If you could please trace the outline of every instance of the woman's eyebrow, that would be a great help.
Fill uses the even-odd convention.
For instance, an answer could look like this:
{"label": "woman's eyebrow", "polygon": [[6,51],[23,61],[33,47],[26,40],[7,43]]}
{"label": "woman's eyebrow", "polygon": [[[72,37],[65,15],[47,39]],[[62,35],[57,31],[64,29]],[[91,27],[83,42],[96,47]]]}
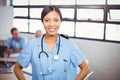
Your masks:
{"label": "woman's eyebrow", "polygon": [[[55,19],[61,19],[59,18],[52,18]],[[52,19],[50,18],[44,18],[47,19]]]}

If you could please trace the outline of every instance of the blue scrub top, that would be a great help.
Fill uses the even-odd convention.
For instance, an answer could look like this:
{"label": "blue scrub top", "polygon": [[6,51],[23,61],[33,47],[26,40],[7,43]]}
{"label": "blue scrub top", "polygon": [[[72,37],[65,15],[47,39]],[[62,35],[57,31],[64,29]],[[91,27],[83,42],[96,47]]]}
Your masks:
{"label": "blue scrub top", "polygon": [[27,38],[22,36],[20,36],[18,40],[14,40],[13,37],[8,38],[6,41],[6,46],[11,49],[15,50],[22,49],[26,46],[24,45],[27,45]]}
{"label": "blue scrub top", "polygon": [[[18,57],[18,59],[17,57],[19,63],[22,67],[26,68],[29,64],[30,62],[32,65],[32,80],[75,80],[75,79],[77,75],[77,71],[76,67],[82,63],[85,58],[85,57],[77,46],[71,41],[62,37],[60,37],[60,44],[59,59],[60,60],[56,61],[53,59],[54,55],[56,55],[58,49],[59,39],[58,37],[56,43],[54,46],[53,50],[51,52],[49,49],[44,40],[43,38],[43,48],[46,53],[47,51],[48,56],[49,55],[48,59],[44,53],[39,57],[41,57],[39,60],[38,56],[40,51],[41,53],[41,37],[39,38],[29,41],[28,45],[23,49],[21,53]],[[41,71],[45,71],[49,69],[50,67],[52,70],[52,72],[47,74],[41,74]]]}

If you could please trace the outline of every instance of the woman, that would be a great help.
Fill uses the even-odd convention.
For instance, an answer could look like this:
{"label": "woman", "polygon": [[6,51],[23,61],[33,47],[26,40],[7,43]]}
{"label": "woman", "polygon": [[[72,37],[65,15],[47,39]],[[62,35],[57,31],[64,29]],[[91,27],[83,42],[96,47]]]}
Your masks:
{"label": "woman", "polygon": [[[83,80],[86,76],[88,73],[88,67],[85,61],[85,57],[84,56],[81,52],[71,41],[60,36],[58,33],[59,28],[62,21],[62,16],[60,11],[57,7],[53,6],[48,6],[44,8],[41,14],[41,20],[44,26],[46,33],[39,38],[36,39],[29,42],[25,49],[23,50],[17,60],[18,60],[15,65],[14,71],[16,76],[19,80],[25,80],[24,76],[21,70],[22,70],[23,67],[27,67],[30,62],[32,65],[32,76],[33,80]],[[76,68],[76,67],[79,66],[81,70],[78,74]]]}

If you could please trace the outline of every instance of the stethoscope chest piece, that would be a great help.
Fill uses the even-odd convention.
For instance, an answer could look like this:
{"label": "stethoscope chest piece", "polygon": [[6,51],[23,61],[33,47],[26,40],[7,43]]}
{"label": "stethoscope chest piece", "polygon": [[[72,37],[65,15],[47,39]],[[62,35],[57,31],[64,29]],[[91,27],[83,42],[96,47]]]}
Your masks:
{"label": "stethoscope chest piece", "polygon": [[58,55],[54,55],[53,59],[56,61],[59,60],[59,56]]}

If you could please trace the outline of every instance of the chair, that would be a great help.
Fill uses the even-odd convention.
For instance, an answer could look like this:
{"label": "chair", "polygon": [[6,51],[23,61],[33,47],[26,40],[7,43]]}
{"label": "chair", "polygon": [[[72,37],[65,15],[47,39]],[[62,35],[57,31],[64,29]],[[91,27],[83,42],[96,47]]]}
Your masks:
{"label": "chair", "polygon": [[84,80],[90,80],[90,78],[94,72],[95,71],[92,71],[89,73],[88,74],[85,78]]}
{"label": "chair", "polygon": [[[6,61],[2,60],[4,61],[0,61],[0,73],[11,73],[11,70],[9,65]],[[7,48],[6,46],[0,45],[0,58],[3,58],[4,57],[4,53]]]}
{"label": "chair", "polygon": [[0,45],[0,57],[3,57],[5,51],[7,47],[2,45]]}

